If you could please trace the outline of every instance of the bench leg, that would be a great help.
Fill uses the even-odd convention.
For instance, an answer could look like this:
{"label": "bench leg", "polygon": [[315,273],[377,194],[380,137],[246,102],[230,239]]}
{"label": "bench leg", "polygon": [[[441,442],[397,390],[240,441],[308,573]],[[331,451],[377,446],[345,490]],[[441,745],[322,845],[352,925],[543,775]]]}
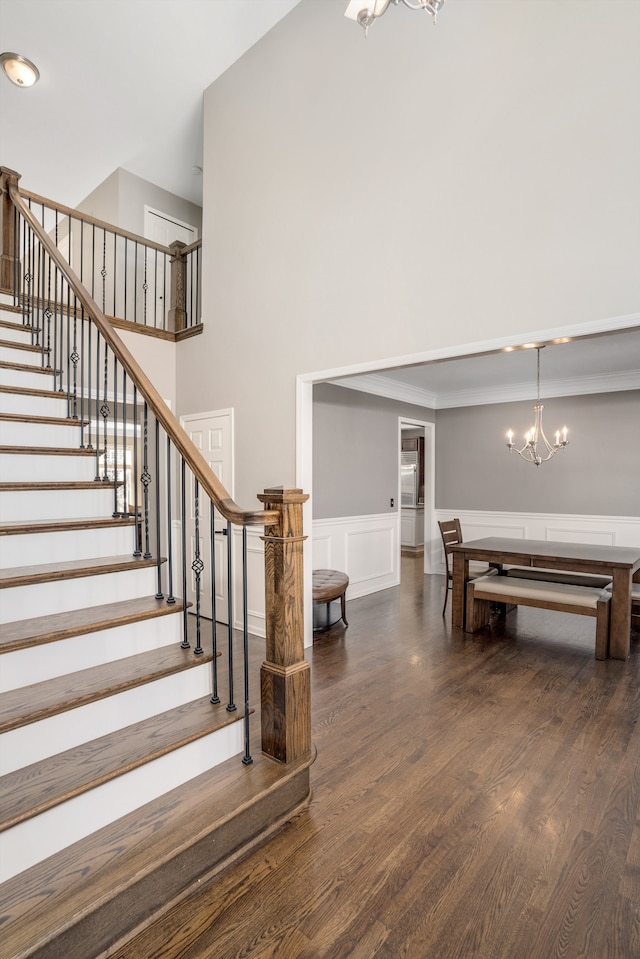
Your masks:
{"label": "bench leg", "polygon": [[472,633],[489,624],[491,612],[491,603],[487,600],[476,599],[472,580],[467,585],[466,613],[465,632]]}
{"label": "bench leg", "polygon": [[598,602],[596,616],[596,626],[595,659],[602,660],[609,658],[609,636],[610,614],[610,602]]}
{"label": "bench leg", "polygon": [[341,616],[346,627],[348,627],[348,622],[346,618],[346,591],[342,593],[341,598]]}

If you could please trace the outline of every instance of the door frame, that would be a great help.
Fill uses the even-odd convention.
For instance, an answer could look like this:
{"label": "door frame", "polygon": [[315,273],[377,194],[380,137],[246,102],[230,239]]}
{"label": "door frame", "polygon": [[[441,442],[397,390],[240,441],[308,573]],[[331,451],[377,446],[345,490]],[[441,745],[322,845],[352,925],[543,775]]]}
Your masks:
{"label": "door frame", "polygon": [[[401,508],[400,471],[402,431],[403,427],[423,429],[425,442],[424,451],[425,491],[424,514],[424,544],[423,567],[425,575],[434,572],[433,563],[432,547],[434,540],[435,508],[435,423],[404,416],[398,416],[398,454],[397,458],[398,466],[398,512],[399,530],[401,526]],[[401,567],[401,537],[398,535],[398,550],[397,567],[400,573]]]}

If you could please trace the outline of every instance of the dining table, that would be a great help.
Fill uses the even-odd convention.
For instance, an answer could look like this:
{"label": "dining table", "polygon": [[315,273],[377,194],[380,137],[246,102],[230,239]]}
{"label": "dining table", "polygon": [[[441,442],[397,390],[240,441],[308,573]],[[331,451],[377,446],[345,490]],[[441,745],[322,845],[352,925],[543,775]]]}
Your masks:
{"label": "dining table", "polygon": [[450,547],[453,558],[452,608],[452,626],[465,628],[466,585],[469,579],[469,562],[483,562],[500,570],[504,566],[531,567],[611,576],[611,592],[609,642],[609,658],[627,660],[630,650],[631,606],[631,582],[640,582],[640,547],[626,547],[508,537],[488,537],[457,544]]}

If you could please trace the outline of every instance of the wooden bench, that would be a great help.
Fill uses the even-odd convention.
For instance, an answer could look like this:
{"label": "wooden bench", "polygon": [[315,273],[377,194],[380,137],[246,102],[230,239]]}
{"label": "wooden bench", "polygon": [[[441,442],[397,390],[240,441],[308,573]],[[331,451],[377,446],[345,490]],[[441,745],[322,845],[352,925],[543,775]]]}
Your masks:
{"label": "wooden bench", "polygon": [[[347,628],[349,624],[346,618],[346,593],[349,583],[349,578],[347,574],[341,571],[326,569],[320,569],[312,571],[312,595],[313,603],[327,603],[327,620],[330,604],[333,600],[340,599],[341,603],[341,618]],[[335,623],[319,628],[327,629]]]}
{"label": "wooden bench", "polygon": [[608,590],[594,587],[519,578],[508,576],[489,576],[467,582],[466,615],[466,632],[474,632],[489,623],[492,603],[501,603],[511,607],[521,605],[591,616],[596,617],[595,659],[607,659],[609,651],[609,615],[611,594]]}

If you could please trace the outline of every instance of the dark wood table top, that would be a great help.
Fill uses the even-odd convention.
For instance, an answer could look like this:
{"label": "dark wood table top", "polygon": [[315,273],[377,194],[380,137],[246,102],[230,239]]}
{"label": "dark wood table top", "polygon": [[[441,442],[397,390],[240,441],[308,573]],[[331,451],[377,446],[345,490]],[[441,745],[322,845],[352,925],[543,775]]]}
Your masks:
{"label": "dark wood table top", "polygon": [[640,547],[619,547],[556,541],[546,541],[500,537],[488,537],[452,546],[450,550],[467,554],[475,559],[484,559],[488,557],[493,561],[500,561],[496,554],[504,556],[506,562],[514,558],[520,560],[524,557],[532,560],[532,565],[545,565],[553,566],[554,562],[562,561],[563,565],[567,560],[578,563],[600,564],[608,568],[619,567],[634,570],[640,568]]}

